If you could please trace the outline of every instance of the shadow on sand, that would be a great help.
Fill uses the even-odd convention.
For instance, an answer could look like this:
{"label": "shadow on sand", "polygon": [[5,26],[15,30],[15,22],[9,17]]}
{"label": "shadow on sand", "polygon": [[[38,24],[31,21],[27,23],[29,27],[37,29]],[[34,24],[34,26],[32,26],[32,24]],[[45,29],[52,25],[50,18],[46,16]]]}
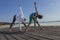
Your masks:
{"label": "shadow on sand", "polygon": [[24,31],[18,31],[14,32],[16,31],[11,32],[7,31],[0,31],[0,34],[24,34],[26,32]]}

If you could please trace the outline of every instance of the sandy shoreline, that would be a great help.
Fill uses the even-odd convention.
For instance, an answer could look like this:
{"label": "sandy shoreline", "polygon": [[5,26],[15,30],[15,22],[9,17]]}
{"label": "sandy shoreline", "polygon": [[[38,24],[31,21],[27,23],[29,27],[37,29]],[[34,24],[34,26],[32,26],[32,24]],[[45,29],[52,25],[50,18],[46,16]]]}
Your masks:
{"label": "sandy shoreline", "polygon": [[[9,28],[11,26],[9,25],[2,25],[1,24],[0,29]],[[56,26],[52,25],[42,25],[40,26],[47,27],[60,27],[60,26],[54,25]],[[19,27],[19,24],[15,24],[15,25],[12,26],[14,27]],[[22,27],[25,27],[23,26],[25,25],[21,24]],[[32,23],[30,26],[34,26]]]}
{"label": "sandy shoreline", "polygon": [[[46,39],[46,40],[48,40],[48,37],[49,39],[60,40],[60,26],[42,26],[44,28],[44,30],[40,30],[39,27],[36,27],[36,32],[33,31],[34,30],[34,27],[33,26],[30,27],[30,29],[29,29],[30,31],[28,33],[34,35],[40,36],[40,38],[38,37],[37,38],[44,40]],[[4,25],[0,27],[1,30],[0,30],[1,32],[4,32],[4,31],[7,33],[8,33],[8,29],[10,25]],[[17,31],[17,33],[19,32],[19,28],[18,25],[14,25],[12,29],[13,29],[12,32]],[[24,34],[22,35],[24,37],[23,35],[26,35]],[[41,38],[41,35],[43,38]],[[9,36],[7,38],[9,38]],[[34,36],[35,38],[36,36]],[[24,29],[24,26],[23,29]],[[14,33],[15,36],[15,33]],[[30,36],[33,37],[33,36]],[[44,39],[45,36],[45,39]],[[1,35],[1,34],[0,35]],[[13,34],[12,34],[13,35]],[[17,35],[18,35],[18,34]],[[47,38],[47,39],[46,38]]]}

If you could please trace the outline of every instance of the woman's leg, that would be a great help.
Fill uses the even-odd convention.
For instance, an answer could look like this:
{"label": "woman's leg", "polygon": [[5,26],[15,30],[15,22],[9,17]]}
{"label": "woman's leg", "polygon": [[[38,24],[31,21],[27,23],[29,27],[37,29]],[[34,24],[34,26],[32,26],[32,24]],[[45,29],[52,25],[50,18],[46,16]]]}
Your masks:
{"label": "woman's leg", "polygon": [[34,19],[34,31],[36,31],[36,21]]}
{"label": "woman's leg", "polygon": [[32,22],[32,20],[33,20],[31,16],[30,15],[28,26],[27,25],[26,31],[30,30],[29,29],[29,27]]}
{"label": "woman's leg", "polygon": [[25,27],[26,28],[28,27],[26,25],[23,21],[22,23]]}
{"label": "woman's leg", "polygon": [[16,20],[16,15],[15,17],[14,15],[13,20],[9,28],[10,32],[13,25]]}
{"label": "woman's leg", "polygon": [[20,32],[22,30],[21,25],[20,26],[21,22],[19,20],[19,26]]}
{"label": "woman's leg", "polygon": [[26,27],[27,27],[25,23],[23,21],[22,24]]}
{"label": "woman's leg", "polygon": [[38,22],[37,20],[36,22],[41,30],[43,30],[43,29]]}
{"label": "woman's leg", "polygon": [[15,21],[14,19],[13,22],[11,24],[9,29],[11,29]]}

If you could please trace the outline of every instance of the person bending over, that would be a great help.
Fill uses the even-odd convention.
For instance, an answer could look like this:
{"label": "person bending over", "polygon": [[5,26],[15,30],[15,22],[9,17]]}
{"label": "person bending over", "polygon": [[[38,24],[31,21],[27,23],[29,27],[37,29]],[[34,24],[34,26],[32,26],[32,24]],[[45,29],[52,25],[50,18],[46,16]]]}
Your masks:
{"label": "person bending over", "polygon": [[[37,16],[36,16],[36,13],[32,13],[32,14],[30,14],[30,16],[29,16],[29,23],[27,27],[27,32],[29,30],[29,25],[34,21],[34,31],[36,31],[36,22],[40,28],[41,29],[43,30],[43,29],[38,22],[37,18],[42,19],[43,16],[39,14],[37,14]],[[36,16],[36,17],[35,16]]]}
{"label": "person bending over", "polygon": [[14,15],[13,18],[13,20],[9,28],[10,33],[11,31],[11,29],[16,20],[18,20],[20,29],[21,31],[21,28],[20,23],[24,24],[25,28],[26,26],[26,25],[24,21],[26,21],[26,19],[21,17],[17,18],[19,16]]}

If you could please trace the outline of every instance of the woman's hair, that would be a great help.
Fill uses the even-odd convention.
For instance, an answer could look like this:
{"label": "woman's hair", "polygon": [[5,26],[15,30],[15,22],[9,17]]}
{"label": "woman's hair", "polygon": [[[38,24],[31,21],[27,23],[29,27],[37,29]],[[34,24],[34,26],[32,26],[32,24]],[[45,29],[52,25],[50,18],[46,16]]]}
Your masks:
{"label": "woman's hair", "polygon": [[15,16],[14,14],[13,19],[16,19],[16,15]]}
{"label": "woman's hair", "polygon": [[24,21],[26,21],[26,18],[24,18]]}
{"label": "woman's hair", "polygon": [[38,18],[41,19],[44,17],[42,15],[38,15]]}

